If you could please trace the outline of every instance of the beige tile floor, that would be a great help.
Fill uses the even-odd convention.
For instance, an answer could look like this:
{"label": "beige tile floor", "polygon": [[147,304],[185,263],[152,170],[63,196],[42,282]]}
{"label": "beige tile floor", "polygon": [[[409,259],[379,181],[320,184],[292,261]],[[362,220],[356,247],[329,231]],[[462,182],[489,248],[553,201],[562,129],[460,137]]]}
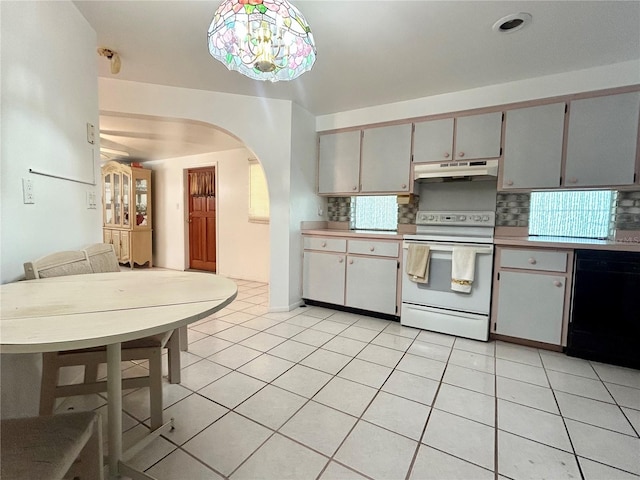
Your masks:
{"label": "beige tile floor", "polygon": [[[573,358],[560,354],[499,342],[486,343],[403,327],[397,323],[316,307],[303,307],[287,313],[268,313],[267,284],[238,280],[239,298],[227,308],[189,327],[189,351],[182,354],[182,384],[164,384],[165,415],[175,417],[176,429],[157,440],[131,460],[133,465],[160,479],[407,479],[640,479],[640,371]],[[148,395],[146,389],[126,392],[124,399],[126,439],[133,439],[147,431]],[[57,409],[98,409],[106,416],[106,400],[100,394],[66,399]],[[127,364],[125,376],[146,365]]]}

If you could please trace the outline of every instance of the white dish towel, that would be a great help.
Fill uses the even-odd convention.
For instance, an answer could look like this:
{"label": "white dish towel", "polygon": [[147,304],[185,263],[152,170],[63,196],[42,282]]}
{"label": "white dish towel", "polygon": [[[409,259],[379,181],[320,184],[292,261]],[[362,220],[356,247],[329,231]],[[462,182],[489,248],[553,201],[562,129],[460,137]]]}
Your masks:
{"label": "white dish towel", "polygon": [[464,247],[453,247],[452,256],[452,271],[451,290],[466,293],[471,292],[472,284],[474,280],[475,270],[476,251],[474,248]]}

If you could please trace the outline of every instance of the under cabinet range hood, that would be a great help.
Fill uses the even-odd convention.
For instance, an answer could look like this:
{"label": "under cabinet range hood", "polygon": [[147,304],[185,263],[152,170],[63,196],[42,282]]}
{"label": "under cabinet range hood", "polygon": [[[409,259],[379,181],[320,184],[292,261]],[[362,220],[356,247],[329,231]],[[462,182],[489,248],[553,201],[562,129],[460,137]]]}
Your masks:
{"label": "under cabinet range hood", "polygon": [[489,160],[471,160],[421,164],[414,164],[414,180],[425,182],[433,182],[455,180],[496,180],[498,171],[498,159],[491,159]]}

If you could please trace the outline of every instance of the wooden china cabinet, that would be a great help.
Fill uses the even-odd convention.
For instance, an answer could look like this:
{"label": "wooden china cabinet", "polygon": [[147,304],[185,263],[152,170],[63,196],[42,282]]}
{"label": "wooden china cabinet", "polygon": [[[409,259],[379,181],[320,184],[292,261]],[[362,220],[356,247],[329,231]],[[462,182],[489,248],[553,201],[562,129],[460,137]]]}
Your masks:
{"label": "wooden china cabinet", "polygon": [[129,264],[133,269],[135,264],[152,266],[152,222],[151,201],[152,197],[151,170],[111,161],[103,165],[102,170],[103,206],[103,236],[104,242],[113,244],[120,264]]}

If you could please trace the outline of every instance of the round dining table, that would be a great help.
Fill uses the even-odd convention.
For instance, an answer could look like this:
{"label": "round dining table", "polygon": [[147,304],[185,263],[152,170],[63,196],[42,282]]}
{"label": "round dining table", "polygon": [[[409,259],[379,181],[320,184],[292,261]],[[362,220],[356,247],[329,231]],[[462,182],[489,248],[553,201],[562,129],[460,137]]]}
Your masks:
{"label": "round dining table", "polygon": [[[210,273],[177,271],[158,269],[140,269],[131,271],[75,275],[24,281],[0,285],[0,353],[41,353],[106,346],[107,352],[109,475],[114,478],[122,474],[142,478],[150,478],[142,473],[139,477],[134,470],[123,462],[122,439],[122,402],[121,343],[132,340],[173,330],[201,319],[223,308],[234,300],[237,294],[237,286],[232,280]],[[171,425],[169,421],[154,433],[154,438]]]}

